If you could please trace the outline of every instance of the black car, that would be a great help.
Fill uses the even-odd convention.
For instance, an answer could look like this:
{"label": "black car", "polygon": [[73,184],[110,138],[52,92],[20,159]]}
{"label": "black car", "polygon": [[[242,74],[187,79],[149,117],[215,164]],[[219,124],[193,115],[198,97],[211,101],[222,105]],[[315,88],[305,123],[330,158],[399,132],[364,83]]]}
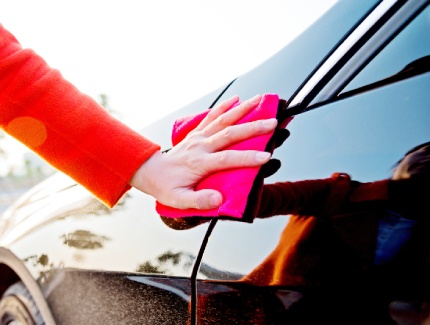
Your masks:
{"label": "black car", "polygon": [[[307,296],[307,292],[284,287],[243,285],[239,280],[258,266],[275,247],[290,216],[256,219],[251,223],[227,220],[215,220],[182,230],[174,229],[165,224],[156,212],[154,199],[136,190],[130,190],[115,208],[109,210],[84,189],[62,174],[56,174],[31,190],[11,206],[0,219],[0,324],[283,324],[288,311]],[[254,69],[170,115],[145,128],[142,133],[162,145],[164,150],[170,147],[170,130],[176,118],[198,112],[234,95],[247,99],[259,93],[275,93],[287,101],[289,114],[295,118],[288,127],[292,135],[273,155],[283,163],[280,170],[267,179],[267,183],[279,181],[325,178],[338,171],[348,173],[355,179],[366,182],[390,177],[391,167],[407,150],[430,139],[430,1],[424,0],[344,0],[338,2],[302,34]],[[399,324],[426,323],[426,303],[430,301],[430,290],[428,297],[397,297],[391,305],[391,317]],[[356,316],[352,314],[346,324],[354,323]],[[310,308],[309,314],[318,313]]]}

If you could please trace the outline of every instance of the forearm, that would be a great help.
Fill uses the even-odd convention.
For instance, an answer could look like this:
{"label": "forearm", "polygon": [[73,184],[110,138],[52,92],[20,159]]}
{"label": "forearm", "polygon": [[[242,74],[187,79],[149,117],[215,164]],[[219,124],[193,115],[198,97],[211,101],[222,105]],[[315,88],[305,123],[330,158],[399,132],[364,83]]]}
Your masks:
{"label": "forearm", "polygon": [[101,106],[64,79],[58,71],[49,67],[44,60],[32,51],[22,48],[12,35],[0,26],[0,126],[8,133],[26,145],[55,167],[72,177],[109,206],[113,206],[130,187],[128,183],[136,171],[159,147],[146,139],[109,115]]}
{"label": "forearm", "polygon": [[321,205],[323,199],[326,195],[328,188],[327,182],[324,180],[306,180],[308,181],[288,182],[280,182],[264,186],[262,195],[261,206],[259,210],[259,217],[267,217],[275,215],[302,214],[306,211]]}
{"label": "forearm", "polygon": [[349,177],[342,177],[335,176],[325,179],[308,180],[293,182],[281,182],[264,186],[259,213],[259,217],[263,218],[278,215],[296,214],[305,215],[316,215],[321,216],[330,214],[336,212],[344,202],[350,190],[351,181]]}

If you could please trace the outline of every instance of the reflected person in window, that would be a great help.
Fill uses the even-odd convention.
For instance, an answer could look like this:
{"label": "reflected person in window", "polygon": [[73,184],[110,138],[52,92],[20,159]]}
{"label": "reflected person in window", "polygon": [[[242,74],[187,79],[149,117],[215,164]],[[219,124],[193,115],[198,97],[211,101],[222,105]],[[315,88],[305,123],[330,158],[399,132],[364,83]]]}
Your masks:
{"label": "reflected person in window", "polygon": [[[408,151],[395,167],[391,178],[367,183],[354,182],[348,174],[336,173],[327,179],[308,180],[295,182],[281,182],[264,186],[258,214],[258,218],[267,218],[279,215],[291,215],[277,246],[265,260],[241,281],[264,286],[286,286],[299,289],[316,289],[312,305],[322,314],[336,311],[337,318],[344,322],[360,308],[360,316],[357,321],[369,321],[374,317],[384,323],[391,323],[388,314],[388,301],[402,297],[419,298],[430,294],[430,226],[427,206],[430,196],[428,189],[430,178],[430,142],[426,142]],[[311,318],[318,314],[307,313],[309,305],[297,315]]]}

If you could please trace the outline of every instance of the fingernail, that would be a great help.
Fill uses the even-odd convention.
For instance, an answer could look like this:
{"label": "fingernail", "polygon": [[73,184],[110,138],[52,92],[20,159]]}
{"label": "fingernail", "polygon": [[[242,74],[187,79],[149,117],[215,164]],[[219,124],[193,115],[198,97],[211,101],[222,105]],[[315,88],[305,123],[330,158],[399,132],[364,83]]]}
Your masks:
{"label": "fingernail", "polygon": [[235,95],[233,96],[226,101],[230,102],[234,102],[239,100],[239,96],[237,95]]}
{"label": "fingernail", "polygon": [[213,207],[217,207],[221,205],[222,201],[222,197],[219,195],[212,195],[210,199],[211,203]]}
{"label": "fingernail", "polygon": [[274,128],[277,124],[277,119],[275,118],[270,118],[272,119],[263,120],[262,124],[264,128],[269,129],[270,129]]}
{"label": "fingernail", "polygon": [[259,161],[264,161],[268,159],[269,157],[270,159],[271,154],[268,152],[260,152],[256,153],[256,160]]}

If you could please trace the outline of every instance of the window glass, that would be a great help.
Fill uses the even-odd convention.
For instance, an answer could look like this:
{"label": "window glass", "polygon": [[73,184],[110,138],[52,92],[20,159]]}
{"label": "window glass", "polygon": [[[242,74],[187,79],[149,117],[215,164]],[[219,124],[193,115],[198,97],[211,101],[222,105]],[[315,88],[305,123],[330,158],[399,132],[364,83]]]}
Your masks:
{"label": "window glass", "polygon": [[[349,1],[345,0],[337,2],[332,8],[305,31],[268,60],[242,76],[236,79],[223,95],[220,100],[239,94],[242,99],[250,98],[257,93],[278,93],[283,99],[288,99],[321,61],[352,28],[358,22],[365,17],[379,1],[371,0]],[[291,21],[285,21],[285,28],[287,28]],[[269,35],[266,37],[279,37],[276,35]]]}
{"label": "window glass", "polygon": [[[329,208],[345,208],[338,204],[339,192],[319,188],[316,184],[337,172],[350,174],[351,179],[364,183],[390,179],[393,175],[393,168],[406,152],[419,145],[430,141],[430,91],[430,73],[423,73],[422,68],[428,66],[430,50],[429,34],[430,10],[426,9],[371,62],[345,90],[352,91],[341,100],[323,105],[296,116],[288,126],[291,135],[273,155],[282,162],[281,170],[265,180],[266,184],[281,182],[296,184],[300,181],[311,181],[297,187],[292,186],[267,204],[272,207],[290,202],[303,215],[316,215],[323,211],[323,218],[299,218],[293,215],[298,211],[288,210],[292,215],[278,215],[255,219],[252,224],[222,220],[217,222],[204,253],[198,278],[198,302],[204,312],[210,314],[212,306],[222,306],[217,311],[223,319],[231,315],[251,323],[257,319],[264,323],[290,323],[283,319],[295,314],[300,303],[304,306],[299,318],[303,323],[314,323],[321,320],[324,312],[336,306],[336,313],[359,317],[366,314],[365,307],[358,313],[344,294],[331,296],[334,286],[330,285],[329,295],[319,296],[312,308],[308,308],[306,299],[300,301],[300,294],[307,283],[337,279],[332,284],[341,287],[344,274],[352,275],[346,266],[351,261],[353,266],[361,258],[373,268],[373,254],[385,258],[395,250],[392,241],[384,241],[384,235],[402,227],[401,241],[406,237],[404,232],[413,228],[405,215],[421,216],[416,208],[427,201],[402,201],[402,211],[395,212],[386,210],[381,214],[382,208],[370,209],[366,201],[358,214],[343,210],[344,214],[330,214]],[[428,268],[411,266],[408,254],[402,254],[396,266],[406,265],[413,274],[396,276],[392,278],[393,288],[408,288],[415,298],[420,288],[428,295]],[[387,82],[386,87],[370,87],[367,92],[356,91],[387,78],[402,70],[413,61],[416,77],[406,79],[409,75],[402,75],[403,82]],[[412,241],[406,252],[418,251],[429,257],[430,246],[427,227],[419,227],[424,237]],[[377,236],[379,228],[368,227],[376,220],[389,221],[381,236]],[[382,189],[371,184],[372,189],[365,194],[387,194]],[[373,289],[363,291],[365,298],[360,300],[359,305],[373,295]],[[373,239],[385,248],[367,252],[367,247],[373,249]],[[415,170],[429,166],[422,162],[409,164]],[[424,191],[414,191],[410,198],[424,197]],[[333,216],[329,227],[325,227],[324,216]],[[324,191],[329,192],[331,201],[322,198]],[[307,193],[297,198],[298,188]],[[364,283],[353,274],[354,283]],[[360,298],[359,289],[350,291]],[[393,219],[401,222],[392,227]],[[370,319],[363,316],[364,320],[356,323],[364,323]],[[204,315],[207,323],[213,317]],[[309,196],[318,198],[309,203]],[[269,321],[270,317],[275,317],[276,321]],[[246,308],[240,301],[246,301]],[[351,306],[354,313],[348,313]],[[422,176],[420,181],[429,179]],[[303,320],[308,316],[312,321]]]}
{"label": "window glass", "polygon": [[[298,116],[288,125],[291,135],[282,146],[275,151],[274,157],[280,159],[282,163],[281,169],[270,178],[266,179],[266,183],[326,178],[335,172],[346,172],[355,180],[366,182],[389,178],[394,165],[406,151],[419,144],[430,140],[430,94],[427,89],[430,82],[430,73],[345,99],[307,112]],[[282,231],[288,221],[288,216],[277,216],[265,219],[258,219],[252,224],[219,220],[212,234],[203,258],[203,266],[212,269],[211,273],[200,274],[201,278],[220,279],[237,279],[258,267],[278,243]]]}
{"label": "window glass", "polygon": [[402,79],[407,77],[425,72],[430,70],[430,7],[428,7],[422,12],[373,59],[346,87],[343,92],[347,92],[376,82],[386,80],[388,83],[396,75]]}

